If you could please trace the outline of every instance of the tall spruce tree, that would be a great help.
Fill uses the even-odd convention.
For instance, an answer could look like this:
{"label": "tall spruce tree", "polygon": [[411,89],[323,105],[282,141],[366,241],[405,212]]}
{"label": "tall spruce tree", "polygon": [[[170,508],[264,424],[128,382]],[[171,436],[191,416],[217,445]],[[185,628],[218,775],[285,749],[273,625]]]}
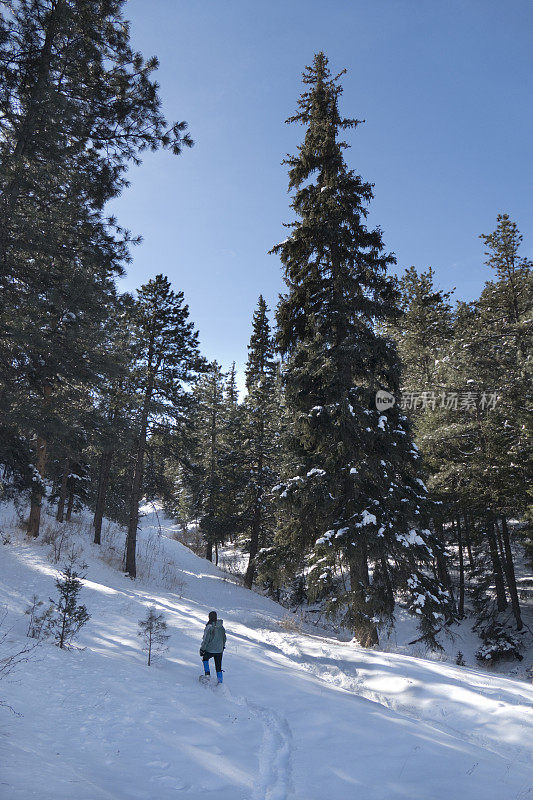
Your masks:
{"label": "tall spruce tree", "polygon": [[280,535],[291,538],[295,549],[316,555],[318,563],[312,573],[319,583],[326,583],[338,558],[349,573],[350,583],[347,596],[350,626],[365,647],[377,643],[379,625],[391,615],[395,592],[403,592],[411,610],[419,616],[423,636],[434,645],[436,627],[441,624],[448,602],[448,593],[434,581],[427,568],[432,556],[432,535],[426,526],[425,503],[426,497],[408,421],[396,404],[385,413],[376,409],[376,392],[381,389],[398,395],[400,374],[398,354],[392,340],[376,334],[376,324],[394,320],[398,315],[398,297],[387,271],[395,257],[385,253],[380,229],[369,230],[364,223],[373,188],[347,167],[342,153],[347,146],[339,134],[358,125],[358,120],[340,117],[338,103],[342,90],[338,76],[332,78],[326,56],[319,52],[302,76],[306,88],[298,101],[298,113],[287,121],[305,125],[305,136],[297,155],[285,161],[289,168],[289,188],[295,191],[291,205],[297,217],[286,240],[272,249],[282,260],[288,292],[281,298],[277,313],[279,347],[285,360],[284,375],[286,402],[294,417],[292,435],[293,473],[287,477],[279,491],[293,513]]}
{"label": "tall spruce tree", "polygon": [[131,321],[135,331],[137,358],[137,390],[141,398],[135,441],[135,450],[126,551],[126,572],[132,577],[136,577],[136,542],[147,438],[152,423],[156,420],[179,420],[189,400],[185,387],[204,366],[198,350],[198,335],[189,319],[188,306],[184,304],[183,292],[172,292],[169,280],[162,275],[158,275],[140,288]]}
{"label": "tall spruce tree", "polygon": [[[445,540],[443,522],[450,519],[449,508],[451,502],[455,503],[457,496],[435,483],[434,476],[448,457],[449,444],[445,431],[446,426],[452,421],[450,411],[446,406],[446,391],[449,387],[449,359],[451,343],[454,333],[454,316],[449,301],[453,293],[436,288],[434,280],[434,271],[430,268],[420,273],[413,267],[409,267],[398,281],[402,316],[391,325],[384,326],[385,330],[396,341],[402,365],[401,386],[403,405],[414,429],[418,446],[423,454],[431,499],[435,501],[432,511],[433,525],[441,544],[441,548],[435,548],[438,576],[451,591],[451,582],[445,557]],[[454,457],[461,461],[459,454],[454,452]]]}
{"label": "tall spruce tree", "polygon": [[271,539],[274,520],[274,513],[271,490],[276,482],[280,444],[280,411],[277,384],[278,364],[274,357],[274,343],[268,318],[268,306],[261,295],[253,316],[252,333],[248,349],[248,359],[246,369],[246,381],[247,395],[244,402],[245,420],[245,438],[246,480],[243,512],[245,525],[248,535],[247,548],[249,552],[249,560],[245,576],[245,585],[251,589],[257,569],[256,561],[259,550]]}

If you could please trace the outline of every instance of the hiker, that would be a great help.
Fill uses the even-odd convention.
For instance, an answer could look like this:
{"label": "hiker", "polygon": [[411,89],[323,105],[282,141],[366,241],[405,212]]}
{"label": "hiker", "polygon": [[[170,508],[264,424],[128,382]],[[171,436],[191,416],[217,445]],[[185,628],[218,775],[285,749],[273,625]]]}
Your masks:
{"label": "hiker", "polygon": [[223,624],[223,620],[217,619],[217,611],[209,611],[208,621],[205,628],[200,649],[200,655],[203,661],[204,671],[205,676],[210,676],[210,672],[209,659],[214,658],[218,684],[223,683],[222,662],[222,657],[226,642],[226,633]]}

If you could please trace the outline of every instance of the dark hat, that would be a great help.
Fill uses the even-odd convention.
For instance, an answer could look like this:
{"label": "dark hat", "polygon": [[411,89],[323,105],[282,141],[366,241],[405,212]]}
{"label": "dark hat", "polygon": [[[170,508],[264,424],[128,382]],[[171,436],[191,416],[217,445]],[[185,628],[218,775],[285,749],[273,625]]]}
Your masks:
{"label": "dark hat", "polygon": [[210,622],[215,622],[217,619],[217,612],[215,611],[211,611],[210,613],[209,611],[208,620]]}

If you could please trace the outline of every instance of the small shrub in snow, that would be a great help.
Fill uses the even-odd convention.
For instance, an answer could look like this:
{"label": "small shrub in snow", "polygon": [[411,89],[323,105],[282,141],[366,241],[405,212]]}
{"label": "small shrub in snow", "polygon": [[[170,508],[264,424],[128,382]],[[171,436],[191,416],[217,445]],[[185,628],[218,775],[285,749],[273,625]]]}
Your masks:
{"label": "small shrub in snow", "polygon": [[88,565],[82,564],[77,567],[75,557],[71,558],[64,567],[55,584],[60,598],[56,601],[51,601],[53,606],[52,629],[57,643],[60,648],[69,647],[82,626],[91,618],[84,605],[78,605],[78,596],[82,586],[82,579],[86,576],[82,573]]}
{"label": "small shrub in snow", "polygon": [[460,666],[466,666],[466,662],[465,662],[463,653],[459,650],[456,657],[455,663]]}
{"label": "small shrub in snow", "polygon": [[167,633],[167,624],[162,613],[157,614],[154,607],[150,607],[144,620],[140,620],[138,634],[142,638],[143,644],[143,651],[148,653],[148,658],[147,663],[150,667],[153,656],[160,654],[168,649],[167,642],[170,637]]}
{"label": "small shrub in snow", "polygon": [[279,621],[279,625],[284,631],[289,632],[293,632],[297,633],[302,631],[302,626],[303,620],[301,616],[294,615],[286,615]]}
{"label": "small shrub in snow", "polygon": [[205,555],[205,539],[197,524],[189,524],[183,531],[174,533],[174,538],[190,549],[195,554],[202,557]]}
{"label": "small shrub in snow", "polygon": [[494,621],[485,628],[478,632],[483,642],[476,652],[476,658],[482,662],[492,664],[501,660],[515,658],[520,661],[523,657],[520,652],[521,643],[514,633],[498,621]]}
{"label": "small shrub in snow", "polygon": [[188,583],[180,576],[180,572],[175,561],[171,559],[162,562],[159,572],[159,578],[158,582],[165,588],[177,594],[181,598]]}
{"label": "small shrub in snow", "polygon": [[181,599],[185,590],[187,586],[187,582],[174,573],[165,582],[166,586],[172,591],[176,593],[179,597]]}
{"label": "small shrub in snow", "polygon": [[35,595],[33,595],[27,608],[25,613],[29,618],[27,633],[27,637],[42,640],[50,631],[53,624],[53,619],[54,607],[52,603],[45,609],[43,609],[44,603]]}
{"label": "small shrub in snow", "polygon": [[57,564],[65,554],[72,542],[72,533],[70,529],[64,525],[48,524],[43,529],[41,537],[43,544],[51,545],[50,552],[50,559],[52,563]]}

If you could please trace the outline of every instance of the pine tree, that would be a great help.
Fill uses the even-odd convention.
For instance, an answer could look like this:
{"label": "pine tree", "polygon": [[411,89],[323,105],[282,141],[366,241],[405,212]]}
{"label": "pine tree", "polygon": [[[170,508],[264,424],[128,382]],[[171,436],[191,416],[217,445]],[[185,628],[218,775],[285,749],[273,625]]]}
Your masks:
{"label": "pine tree", "polygon": [[[529,445],[527,410],[531,392],[524,355],[528,346],[527,312],[532,294],[531,265],[518,254],[521,237],[515,224],[500,214],[496,231],[482,238],[488,246],[486,265],[497,270],[497,280],[487,282],[479,299],[470,303],[458,303],[454,312],[446,303],[448,295],[434,290],[429,272],[418,276],[414,270],[408,271],[401,282],[405,316],[394,332],[405,367],[404,388],[413,391],[429,390],[410,412],[430,476],[428,484],[433,499],[438,501],[434,518],[443,542],[445,537],[458,564],[458,613],[462,615],[466,597],[471,595],[481,638],[495,642],[495,632],[503,624],[498,615],[506,612],[510,600],[518,631],[522,626],[507,516],[525,514],[528,479]],[[419,369],[423,358],[430,370]],[[507,646],[505,637],[501,640],[504,652]]]}
{"label": "pine tree", "polygon": [[[106,346],[111,354],[115,368],[112,374],[108,375],[99,388],[95,405],[96,418],[89,447],[89,458],[92,469],[92,496],[89,504],[94,508],[94,542],[100,545],[103,518],[106,507],[112,518],[121,523],[127,522],[126,506],[129,489],[124,483],[124,478],[128,471],[133,445],[135,425],[139,409],[134,370],[136,364],[135,329],[130,323],[134,312],[134,298],[127,294],[119,297],[106,320]],[[113,492],[110,504],[109,489],[118,483],[118,491]]]}
{"label": "pine tree", "polygon": [[453,291],[446,292],[435,287],[434,282],[434,272],[430,266],[425,272],[419,272],[411,266],[400,278],[397,285],[400,293],[399,303],[402,313],[397,325],[386,328],[386,332],[392,335],[397,343],[400,358],[404,367],[401,380],[402,393],[415,392],[419,394],[438,390],[440,375],[439,365],[446,352],[446,347],[453,335],[453,316],[450,301]]}
{"label": "pine tree", "polygon": [[[487,266],[496,271],[497,279],[488,281],[478,303],[482,330],[479,335],[487,337],[487,331],[491,331],[489,342],[491,349],[490,358],[498,362],[498,379],[500,394],[498,409],[500,418],[494,427],[495,435],[500,432],[496,426],[499,422],[506,433],[499,450],[500,469],[495,474],[499,481],[495,511],[502,518],[503,532],[510,558],[506,518],[511,513],[523,514],[530,520],[530,535],[533,528],[532,456],[533,425],[531,411],[533,404],[533,371],[531,365],[532,332],[531,309],[533,305],[533,262],[519,253],[523,238],[516,223],[506,214],[497,216],[497,228],[490,234],[481,236],[486,246]],[[517,599],[513,587],[514,577],[509,575],[511,583],[510,589],[516,614]]]}
{"label": "pine tree", "polygon": [[[431,499],[435,502],[430,511],[435,532],[439,539],[440,547],[434,547],[438,576],[451,592],[451,581],[445,557],[445,540],[443,523],[462,510],[457,501],[458,495],[447,492],[433,477],[449,459],[447,435],[445,429],[451,420],[450,411],[446,406],[447,391],[453,387],[449,385],[450,371],[450,348],[454,333],[454,315],[450,302],[453,292],[446,292],[436,288],[432,268],[420,273],[411,266],[398,281],[402,317],[390,325],[383,326],[386,333],[394,338],[402,364],[401,387],[403,406],[413,426],[417,444],[423,454]],[[454,453],[458,464],[461,460],[460,453]]]}
{"label": "pine tree", "polygon": [[379,389],[398,394],[400,376],[399,361],[393,341],[377,334],[375,324],[391,322],[399,315],[398,296],[386,271],[394,262],[393,256],[385,253],[380,229],[369,230],[364,223],[373,187],[347,168],[342,151],[348,146],[338,135],[357,126],[358,120],[341,118],[337,105],[342,89],[336,76],[332,79],[324,53],[318,53],[302,77],[307,88],[300,97],[298,113],[287,121],[305,125],[305,136],[297,156],[288,158],[289,188],[295,190],[292,207],[298,217],[287,240],[272,249],[282,258],[288,292],[281,298],[277,313],[279,347],[285,360],[284,375],[286,402],[294,417],[292,436],[293,474],[287,476],[280,491],[293,513],[283,535],[291,535],[295,549],[316,554],[316,582],[327,584],[337,558],[348,568],[350,580],[348,595],[350,625],[364,646],[377,643],[377,628],[391,613],[395,591],[405,593],[411,610],[419,616],[423,635],[434,644],[434,634],[448,602],[447,593],[434,581],[426,568],[432,557],[430,531],[426,527],[424,490],[408,421],[396,405],[380,414],[374,400]]}
{"label": "pine tree", "polygon": [[167,642],[170,637],[167,633],[167,624],[162,613],[157,614],[154,607],[150,607],[144,620],[140,620],[138,634],[143,639],[143,649],[147,654],[148,658],[147,665],[151,667],[151,662],[154,654],[160,654],[168,649]]}
{"label": "pine tree", "polygon": [[248,359],[246,369],[246,379],[247,395],[244,402],[245,420],[245,443],[246,483],[244,493],[244,521],[249,534],[247,546],[249,557],[244,584],[251,589],[257,570],[256,561],[260,547],[271,543],[274,521],[274,512],[271,490],[277,480],[280,443],[280,409],[278,400],[277,381],[278,364],[274,358],[274,343],[268,318],[268,306],[261,295],[253,316],[252,333],[248,349]]}
{"label": "pine tree", "polygon": [[130,509],[126,549],[126,571],[133,579],[136,574],[136,543],[146,446],[150,425],[154,418],[175,420],[179,418],[188,402],[185,385],[193,380],[203,365],[198,349],[198,335],[189,319],[188,306],[184,304],[183,292],[172,292],[168,279],[162,275],[158,275],[140,288],[131,321],[135,331],[137,356],[136,373],[136,389],[142,399],[137,426],[133,475],[130,500]]}
{"label": "pine tree", "polygon": [[[70,406],[97,384],[106,367],[99,358],[101,323],[113,294],[113,279],[128,258],[129,234],[104,216],[104,205],[127,185],[126,170],[130,162],[138,163],[141,150],[168,147],[176,152],[192,143],[182,122],[169,127],[161,113],[157,84],[152,79],[157,59],[145,60],[129,46],[129,26],[122,16],[123,0],[16,0],[5,5],[0,15],[0,275],[0,426],[5,444],[0,456],[20,478],[33,481],[29,533],[37,536],[50,440],[63,435],[62,402]],[[30,467],[26,442],[31,439],[35,455]]]}
{"label": "pine tree", "polygon": [[56,587],[60,596],[57,601],[51,601],[54,609],[53,626],[56,642],[60,648],[68,647],[83,625],[88,622],[90,616],[85,606],[78,604],[78,596],[83,585],[82,581],[85,576],[83,571],[87,565],[76,566],[75,558],[71,558],[65,566],[56,581]]}

